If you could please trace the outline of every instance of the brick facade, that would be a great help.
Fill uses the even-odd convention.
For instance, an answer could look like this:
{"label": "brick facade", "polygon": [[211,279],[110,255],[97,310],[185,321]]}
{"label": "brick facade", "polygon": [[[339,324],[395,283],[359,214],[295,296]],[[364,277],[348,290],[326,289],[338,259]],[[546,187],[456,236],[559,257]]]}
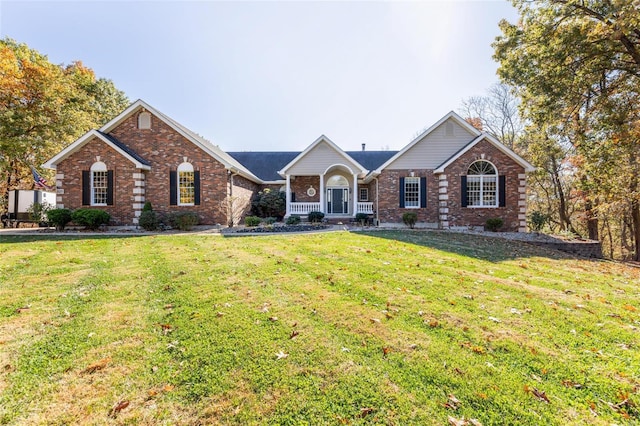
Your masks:
{"label": "brick facade", "polygon": [[[503,231],[523,231],[522,217],[525,213],[522,208],[520,201],[524,199],[524,176],[524,168],[489,142],[481,141],[445,169],[445,173],[448,184],[448,198],[447,202],[448,214],[448,221],[450,226],[470,226],[483,227],[488,218],[500,218],[504,220]],[[468,167],[474,162],[482,159],[491,162],[497,169],[498,174],[506,176],[505,184],[506,199],[505,207],[489,208],[481,208],[461,207],[461,181],[460,176],[467,174]]]}
{"label": "brick facade", "polygon": [[[138,116],[147,106],[143,104],[123,115],[110,131],[110,135],[149,164],[150,170],[138,169],[131,160],[97,136],[57,160],[56,184],[58,188],[58,204],[67,208],[98,208],[111,213],[113,224],[136,224],[145,201],[149,201],[156,212],[165,213],[187,211],[197,213],[202,224],[237,225],[250,213],[252,199],[257,192],[267,188],[279,191],[285,184],[259,184],[242,175],[223,154],[218,155],[226,165],[192,141],[199,139],[177,125],[173,127],[159,115],[150,114],[150,128],[138,129]],[[325,176],[325,184],[332,174],[341,174],[347,179],[350,189],[348,201],[350,216],[354,211],[353,199],[360,201],[359,189],[368,188],[368,202],[372,203],[375,215],[381,224],[402,224],[402,215],[407,212],[414,212],[418,215],[417,226],[442,228],[462,226],[482,227],[490,217],[504,219],[503,231],[526,231],[526,187],[524,162],[513,155],[508,155],[485,138],[469,149],[439,173],[427,168],[396,170],[383,169],[378,176],[354,187],[353,176],[335,170]],[[499,175],[505,177],[505,207],[461,207],[461,176],[466,175],[469,165],[481,158],[495,165]],[[89,171],[95,161],[103,161],[114,175],[113,205],[91,207],[82,205],[82,171]],[[186,160],[200,175],[200,204],[191,206],[171,205],[170,176]],[[426,179],[426,207],[414,208],[400,207],[400,180],[412,176]],[[291,176],[290,187],[297,203],[320,202],[327,194],[320,194],[320,176]],[[307,194],[310,187],[316,190],[314,195]]]}
{"label": "brick facade", "polygon": [[[430,226],[444,228],[452,226],[466,226],[483,227],[488,218],[500,218],[504,220],[503,231],[524,231],[525,203],[524,168],[488,141],[481,141],[447,167],[444,174],[434,174],[432,170],[383,170],[378,178],[379,186],[378,215],[380,223],[385,224],[402,223],[402,215],[406,212],[415,212],[418,216],[417,226]],[[461,176],[466,174],[470,164],[481,159],[489,161],[497,167],[499,175],[505,175],[506,197],[505,207],[485,208],[461,207]],[[427,177],[427,208],[400,208],[400,177],[410,177],[412,172],[414,177]]]}
{"label": "brick facade", "polygon": [[[94,138],[80,149],[69,156],[57,166],[58,205],[68,209],[93,208],[106,211],[111,215],[113,224],[132,224],[135,216],[132,207],[134,203],[134,183],[133,174],[139,172],[131,161],[123,156],[101,140]],[[114,170],[114,203],[110,206],[82,206],[82,171],[90,170],[93,163],[97,161],[99,156],[99,161],[105,162],[108,170]]]}
{"label": "brick facade", "polygon": [[[115,137],[152,165],[150,171],[136,170],[132,162],[98,139],[91,141],[59,163],[57,169],[64,176],[61,180],[61,203],[67,208],[75,209],[88,206],[82,206],[81,179],[81,171],[90,169],[98,154],[109,169],[114,169],[114,205],[97,207],[110,213],[114,224],[135,224],[134,204],[138,204],[134,198],[138,195],[140,202],[150,201],[155,211],[163,213],[182,211],[196,212],[202,224],[227,224],[227,215],[223,206],[228,194],[230,176],[222,163],[212,157],[161,120],[152,115],[150,129],[137,129],[137,114],[133,114],[121,122],[111,133]],[[170,205],[169,177],[170,171],[175,171],[185,158],[200,174],[200,205],[188,206]],[[138,194],[134,194],[134,173],[144,173],[144,194]]]}
{"label": "brick facade", "polygon": [[[414,212],[418,214],[417,226],[437,226],[438,218],[438,186],[437,179],[434,175],[432,170],[418,169],[410,170],[383,170],[378,177],[378,216],[380,223],[402,223],[402,217],[405,212]],[[400,208],[400,178],[405,177],[410,177],[412,172],[415,177],[426,177],[427,189],[427,201],[426,208]]]}

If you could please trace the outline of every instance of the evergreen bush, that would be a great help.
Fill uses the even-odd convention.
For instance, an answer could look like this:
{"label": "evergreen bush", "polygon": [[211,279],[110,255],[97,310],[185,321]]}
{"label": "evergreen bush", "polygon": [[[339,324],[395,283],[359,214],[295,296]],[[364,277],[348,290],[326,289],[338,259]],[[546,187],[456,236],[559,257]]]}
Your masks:
{"label": "evergreen bush", "polygon": [[413,229],[417,220],[417,214],[414,212],[405,212],[402,217],[403,223],[407,225],[411,229]]}
{"label": "evergreen bush", "polygon": [[102,225],[108,224],[111,218],[110,214],[105,211],[101,210],[93,209],[80,209],[73,211],[71,216],[74,223],[84,226],[88,229],[92,230],[96,230]]}
{"label": "evergreen bush", "polygon": [[47,218],[49,222],[54,224],[57,231],[63,231],[65,227],[72,219],[72,214],[71,210],[62,208],[64,209],[53,209],[46,212]]}

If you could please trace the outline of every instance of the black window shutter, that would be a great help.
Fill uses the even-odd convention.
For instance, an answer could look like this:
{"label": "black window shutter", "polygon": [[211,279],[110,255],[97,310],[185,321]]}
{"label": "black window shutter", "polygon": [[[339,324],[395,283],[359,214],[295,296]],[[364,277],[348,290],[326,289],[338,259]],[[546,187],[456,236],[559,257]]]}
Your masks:
{"label": "black window shutter", "polygon": [[114,203],[114,174],[113,170],[108,170],[107,173],[107,205],[113,205]]}
{"label": "black window shutter", "polygon": [[292,192],[291,195],[291,202],[296,202],[296,196],[295,192]]}
{"label": "black window shutter", "polygon": [[91,205],[91,171],[82,171],[82,205]]}
{"label": "black window shutter", "polygon": [[499,176],[499,189],[498,187],[499,195],[499,206],[501,207],[505,207],[506,205],[506,180],[504,175],[500,175],[502,176]]}
{"label": "black window shutter", "polygon": [[178,201],[177,193],[178,189],[177,188],[177,171],[170,171],[170,205],[177,205],[177,199]]}
{"label": "black window shutter", "polygon": [[467,176],[461,176],[461,206],[463,207],[467,207],[468,203],[467,194]]}
{"label": "black window shutter", "polygon": [[200,205],[200,172],[198,171],[194,171],[194,204],[196,205]]}
{"label": "black window shutter", "polygon": [[421,177],[420,180],[420,207],[423,208],[427,207],[427,192],[426,177]]}
{"label": "black window shutter", "polygon": [[399,207],[404,209],[405,205],[405,178],[401,176],[400,180],[399,195]]}

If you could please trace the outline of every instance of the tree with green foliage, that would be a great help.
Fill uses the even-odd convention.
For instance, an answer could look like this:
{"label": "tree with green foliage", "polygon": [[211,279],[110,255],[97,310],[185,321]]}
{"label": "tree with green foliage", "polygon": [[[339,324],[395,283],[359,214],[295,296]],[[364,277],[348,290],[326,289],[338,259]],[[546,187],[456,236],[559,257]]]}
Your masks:
{"label": "tree with green foliage", "polygon": [[547,0],[541,1],[513,0],[521,18],[515,25],[503,20],[500,24],[501,34],[494,43],[495,58],[500,64],[498,74],[504,82],[513,86],[521,100],[521,113],[530,128],[537,132],[541,150],[550,143],[569,154],[562,161],[571,165],[575,187],[570,195],[582,211],[582,226],[591,238],[598,237],[599,219],[613,206],[626,205],[628,214],[620,230],[621,236],[628,227],[631,244],[631,256],[637,260],[640,254],[640,189],[637,175],[640,162],[640,11],[636,2],[616,0]]}
{"label": "tree with green foliage", "polygon": [[116,89],[110,80],[96,78],[94,72],[78,61],[66,66],[52,64],[46,56],[22,43],[6,38],[0,40],[0,192],[3,196],[1,208],[6,205],[8,191],[12,189],[30,189],[33,183],[29,166],[37,166],[50,158],[74,140],[92,128],[99,127],[126,108],[129,102],[124,93]]}

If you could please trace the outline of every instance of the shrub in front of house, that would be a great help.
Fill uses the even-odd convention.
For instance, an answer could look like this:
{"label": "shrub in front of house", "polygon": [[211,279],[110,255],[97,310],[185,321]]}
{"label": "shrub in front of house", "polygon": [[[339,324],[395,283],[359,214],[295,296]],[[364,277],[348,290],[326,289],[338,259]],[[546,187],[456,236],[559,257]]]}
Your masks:
{"label": "shrub in front of house", "polygon": [[72,214],[71,210],[62,208],[63,209],[53,209],[46,212],[47,217],[48,221],[54,225],[57,231],[63,231],[66,226],[72,219]]}
{"label": "shrub in front of house", "polygon": [[259,225],[261,221],[261,220],[259,217],[255,216],[249,216],[245,217],[245,226],[250,227],[255,227]]}
{"label": "shrub in front of house", "polygon": [[319,211],[312,211],[308,213],[308,221],[312,223],[320,223],[323,219],[325,215],[325,214]]}
{"label": "shrub in front of house", "polygon": [[268,217],[263,220],[263,221],[265,225],[273,225],[277,220],[277,218],[273,217]]}
{"label": "shrub in front of house", "polygon": [[492,232],[496,232],[502,227],[504,223],[503,219],[499,218],[491,218],[486,220],[485,226],[486,224],[486,229]]}
{"label": "shrub in front of house", "polygon": [[167,215],[167,220],[172,228],[177,229],[184,231],[190,231],[195,226],[199,224],[199,217],[196,213],[192,212],[174,212]]}
{"label": "shrub in front of house", "polygon": [[272,190],[268,188],[257,193],[252,202],[252,212],[255,216],[262,217],[271,217],[282,218],[286,212],[286,194],[283,192]]}
{"label": "shrub in front of house", "polygon": [[150,201],[146,201],[144,205],[142,210],[143,212],[148,211],[152,211],[152,205]]}
{"label": "shrub in front of house", "polygon": [[355,217],[356,222],[361,224],[361,226],[365,226],[365,225],[369,219],[369,214],[365,213],[357,213]]}
{"label": "shrub in front of house", "polygon": [[300,216],[296,215],[291,215],[288,219],[287,217],[286,224],[289,225],[296,225],[300,223],[301,221],[301,220]]}
{"label": "shrub in front of house", "polygon": [[402,218],[403,222],[405,225],[409,226],[410,229],[413,229],[417,220],[417,214],[414,212],[407,212],[403,214]]}
{"label": "shrub in front of house", "polygon": [[111,218],[110,214],[105,211],[101,210],[93,209],[77,209],[71,214],[73,222],[78,225],[84,226],[88,229],[92,230],[96,230],[102,225],[108,224]]}
{"label": "shrub in front of house", "polygon": [[151,210],[143,210],[140,215],[138,225],[142,228],[147,231],[152,231],[157,230],[160,224],[160,221],[155,211]]}

